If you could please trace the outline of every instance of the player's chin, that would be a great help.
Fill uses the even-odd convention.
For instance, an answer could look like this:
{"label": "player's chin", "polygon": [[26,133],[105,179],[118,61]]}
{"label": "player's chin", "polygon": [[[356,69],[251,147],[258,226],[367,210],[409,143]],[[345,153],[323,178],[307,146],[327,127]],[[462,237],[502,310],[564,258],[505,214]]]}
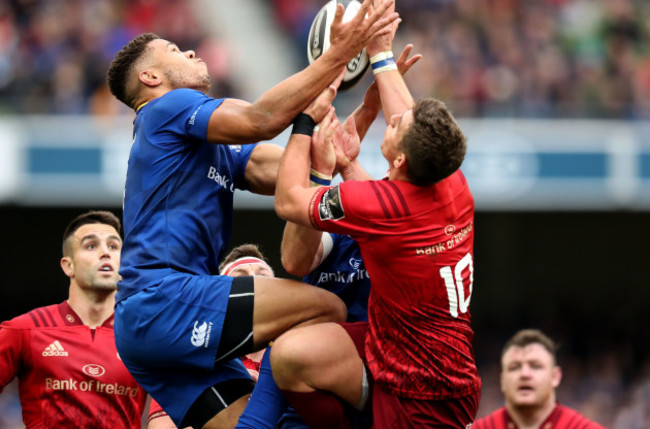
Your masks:
{"label": "player's chin", "polygon": [[539,406],[539,398],[532,392],[518,392],[515,396],[513,402],[517,407],[522,408],[533,408]]}
{"label": "player's chin", "polygon": [[116,276],[110,279],[97,279],[93,284],[93,289],[97,291],[108,291],[108,292],[117,290],[117,282],[118,280]]}

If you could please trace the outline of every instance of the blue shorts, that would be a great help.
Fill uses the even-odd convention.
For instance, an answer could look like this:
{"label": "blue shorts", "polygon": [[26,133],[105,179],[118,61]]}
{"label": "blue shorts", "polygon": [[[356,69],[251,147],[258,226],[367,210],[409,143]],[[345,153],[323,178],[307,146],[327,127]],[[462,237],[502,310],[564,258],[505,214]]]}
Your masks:
{"label": "blue shorts", "polygon": [[[222,330],[228,307],[233,278],[225,276],[201,276],[182,273],[175,273],[164,277],[157,286],[145,289],[121,301],[116,304],[114,328],[117,348],[122,360],[137,382],[158,401],[178,426],[195,400],[209,387],[232,379],[251,379],[238,356],[215,363],[220,344]],[[249,324],[250,332],[241,334],[245,337],[249,334],[252,342],[252,316]]]}

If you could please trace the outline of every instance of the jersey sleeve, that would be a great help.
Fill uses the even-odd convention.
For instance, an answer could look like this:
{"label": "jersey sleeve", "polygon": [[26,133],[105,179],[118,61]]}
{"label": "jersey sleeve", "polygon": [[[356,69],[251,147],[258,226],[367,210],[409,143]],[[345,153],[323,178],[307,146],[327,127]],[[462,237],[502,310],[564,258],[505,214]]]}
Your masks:
{"label": "jersey sleeve", "polygon": [[[208,125],[212,112],[222,104],[223,99],[213,99],[198,91],[189,89],[178,89],[169,92],[154,105],[151,114],[161,118],[168,118],[164,121],[149,121],[144,124],[146,134],[156,134],[158,138],[150,140],[161,147],[179,143],[178,135],[187,136],[199,142],[206,141]],[[157,129],[151,129],[147,127],[154,127]]]}
{"label": "jersey sleeve", "polygon": [[350,235],[356,238],[373,226],[381,214],[376,212],[376,205],[371,197],[372,191],[372,181],[363,182],[349,181],[334,187],[324,187],[314,194],[309,208],[312,225],[319,230],[346,235]]}
{"label": "jersey sleeve", "polygon": [[227,150],[229,150],[234,162],[234,173],[233,177],[235,188],[242,190],[248,190],[249,186],[245,179],[245,175],[246,167],[253,151],[257,147],[257,143],[253,144],[237,145],[229,145]]}
{"label": "jersey sleeve", "polygon": [[164,411],[160,405],[156,400],[152,398],[150,405],[148,417],[148,422],[150,422],[155,419],[168,416],[168,414]]}
{"label": "jersey sleeve", "polygon": [[20,369],[22,358],[21,358],[23,339],[23,330],[11,326],[11,322],[5,322],[0,325],[0,393],[6,385],[10,383]]}

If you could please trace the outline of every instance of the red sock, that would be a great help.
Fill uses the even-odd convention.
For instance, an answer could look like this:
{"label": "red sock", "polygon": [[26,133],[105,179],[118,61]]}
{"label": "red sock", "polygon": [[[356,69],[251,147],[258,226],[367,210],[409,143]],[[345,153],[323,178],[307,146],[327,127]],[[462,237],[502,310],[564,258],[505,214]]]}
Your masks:
{"label": "red sock", "polygon": [[297,392],[286,390],[282,390],[289,404],[293,407],[310,429],[351,429],[351,427],[342,405],[338,398],[334,395],[325,391],[303,392]]}

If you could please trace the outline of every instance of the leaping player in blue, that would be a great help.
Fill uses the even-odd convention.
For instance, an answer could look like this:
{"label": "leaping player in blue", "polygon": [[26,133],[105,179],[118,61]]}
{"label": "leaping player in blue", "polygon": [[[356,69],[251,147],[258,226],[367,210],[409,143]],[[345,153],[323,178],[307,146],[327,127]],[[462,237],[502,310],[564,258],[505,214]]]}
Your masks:
{"label": "leaping player in blue", "polygon": [[345,66],[372,38],[385,34],[398,15],[388,10],[388,3],[370,11],[371,0],[366,0],[353,20],[342,23],[343,7],[339,7],[332,26],[331,48],[310,66],[278,84],[252,103],[234,99],[214,99],[205,95],[211,85],[207,65],[191,51],[181,51],[175,44],[148,32],[135,38],[117,53],[108,71],[108,84],[114,96],[137,112],[134,124],[134,139],[129,158],[124,199],[124,243],[115,315],[116,344],[121,358],[139,384],[157,400],[178,427],[211,428],[233,428],[255,384],[237,357],[261,349],[287,329],[319,322],[345,320],[345,304],[331,292],[294,281],[276,278],[219,276],[218,265],[229,241],[232,225],[234,189],[246,189],[255,193],[273,195],[282,147],[256,142],[271,139],[293,122],[295,131],[313,119],[298,114],[338,76]]}

